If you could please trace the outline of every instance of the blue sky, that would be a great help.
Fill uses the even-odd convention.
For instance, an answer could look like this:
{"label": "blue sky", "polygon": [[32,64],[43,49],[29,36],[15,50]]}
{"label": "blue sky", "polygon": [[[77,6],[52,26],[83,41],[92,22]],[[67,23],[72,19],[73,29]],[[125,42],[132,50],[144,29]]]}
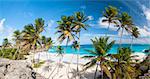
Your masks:
{"label": "blue sky", "polygon": [[[62,15],[71,15],[75,12],[80,11],[84,11],[85,14],[89,17],[90,17],[90,21],[87,23],[92,26],[89,29],[88,27],[88,31],[82,31],[81,36],[81,44],[87,44],[91,43],[90,39],[96,36],[104,36],[104,34],[108,32],[111,37],[111,39],[118,40],[119,38],[119,34],[113,26],[111,27],[109,31],[105,28],[107,27],[107,23],[101,23],[101,19],[103,18],[102,13],[107,6],[110,5],[117,7],[121,12],[125,11],[129,13],[132,17],[135,24],[140,30],[141,35],[139,39],[135,39],[134,43],[148,43],[150,44],[150,17],[150,1],[146,0],[0,0],[0,35],[1,33],[0,41],[1,43],[3,38],[7,37],[10,39],[12,38],[12,34],[14,30],[22,30],[24,26],[24,25],[28,24],[33,23],[36,18],[42,18],[45,20],[45,24],[48,25],[45,32],[42,33],[42,35],[46,35],[48,37],[52,37],[52,39],[56,40],[57,36],[53,33],[56,32],[55,27],[57,26],[56,21],[58,21]],[[130,43],[130,36],[126,33],[124,33],[123,39],[123,43]]]}

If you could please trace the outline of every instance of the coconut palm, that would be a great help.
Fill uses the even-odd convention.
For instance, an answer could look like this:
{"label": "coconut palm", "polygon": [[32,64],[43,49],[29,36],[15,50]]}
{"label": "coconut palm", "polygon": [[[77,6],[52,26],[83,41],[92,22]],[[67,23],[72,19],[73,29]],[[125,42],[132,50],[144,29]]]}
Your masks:
{"label": "coconut palm", "polygon": [[[63,50],[62,46],[57,46],[56,51],[58,56],[62,56],[63,58],[64,48]],[[61,58],[60,57],[60,59],[61,59]]]}
{"label": "coconut palm", "polygon": [[[89,27],[89,25],[85,23],[89,20],[88,16],[87,16],[82,12],[76,12],[74,16],[75,17],[73,22],[74,26],[73,27],[73,31],[77,33],[75,34],[78,34],[78,39],[79,37],[78,42],[76,40],[73,45],[79,43],[77,44],[80,45],[80,33],[82,29],[87,30],[87,27]],[[78,71],[78,64],[79,56],[80,46],[79,46],[78,47],[77,60],[77,73]],[[74,48],[76,49],[75,46]]]}
{"label": "coconut palm", "polygon": [[8,38],[4,38],[3,41],[2,45],[4,48],[7,47],[11,47],[11,43],[9,42]]}
{"label": "coconut palm", "polygon": [[50,36],[48,39],[47,37],[46,44],[46,50],[49,51],[47,50],[53,46],[53,44],[54,44],[52,39],[51,38]]}
{"label": "coconut palm", "polygon": [[[56,28],[57,29],[56,34],[59,34],[58,40],[61,44],[66,38],[66,48],[67,50],[68,43],[76,39],[77,37],[74,32],[73,29],[73,24],[74,16],[62,16],[60,21],[57,21],[58,25]],[[67,72],[68,74],[68,70],[66,70]],[[68,66],[69,68],[69,63]]]}
{"label": "coconut palm", "polygon": [[4,38],[3,40],[1,52],[3,53],[2,56],[3,58],[5,54],[5,52],[3,52],[3,48],[5,51],[5,48],[9,48],[13,46],[11,44],[8,39],[9,38]]}
{"label": "coconut palm", "polygon": [[14,38],[13,39],[16,43],[16,47],[19,43],[20,45],[21,37],[21,32],[18,30],[17,30],[12,33],[14,33],[13,36]]}
{"label": "coconut palm", "polygon": [[44,36],[43,35],[41,39],[42,43],[42,49],[46,49],[44,50],[49,51],[47,50],[53,46],[53,39],[52,41],[51,37],[47,38]]}
{"label": "coconut palm", "polygon": [[34,50],[34,53],[36,48],[37,50],[37,46],[40,45],[41,45],[40,42],[40,34],[44,29],[45,25],[44,27],[44,20],[41,18],[39,18],[35,20],[35,24],[29,24],[25,26],[23,32],[22,31],[23,35],[23,48],[29,50]]}
{"label": "coconut palm", "polygon": [[[14,36],[13,40],[15,41],[15,45],[17,49],[15,52],[13,56],[13,59],[16,59],[16,55],[20,49],[21,39],[22,39],[21,32],[19,30],[15,30],[17,31],[14,31],[13,38]],[[18,54],[18,56],[19,56],[19,55]]]}
{"label": "coconut palm", "polygon": [[45,36],[42,36],[41,39],[42,48],[44,49],[46,46],[45,45],[47,40]]}
{"label": "coconut palm", "polygon": [[102,67],[101,68],[101,72],[103,73],[104,72],[110,79],[111,77],[111,75],[109,71],[108,66],[109,66],[108,63],[110,60],[106,59],[107,55],[107,54],[112,47],[114,45],[115,41],[111,41],[110,43],[108,42],[109,38],[110,37],[103,38],[105,37],[99,37],[101,38],[96,38],[93,40],[92,41],[94,49],[95,50],[87,50],[88,52],[92,54],[93,55],[87,56],[82,57],[85,58],[89,58],[92,60],[90,61],[83,66],[85,66],[85,70],[89,68],[95,66],[93,65],[98,65],[96,67],[95,76],[94,74],[94,79],[96,79],[96,75],[98,66]]}
{"label": "coconut palm", "polygon": [[75,17],[71,16],[66,17],[68,16],[62,16],[60,21],[56,22],[58,23],[58,26],[55,28],[57,29],[56,34],[60,34],[59,35],[58,39],[61,44],[65,39],[67,39],[66,46],[67,46],[70,41],[75,40],[75,36],[76,37],[73,31],[73,30],[72,26],[73,28],[72,23],[74,18]]}
{"label": "coconut palm", "polygon": [[121,29],[120,41],[120,45],[121,47],[123,33],[124,31],[125,30],[130,33],[133,31],[131,31],[134,24],[133,23],[131,16],[128,15],[128,13],[124,12],[118,17],[119,23],[120,21],[119,25],[117,25],[119,31]]}
{"label": "coconut palm", "polygon": [[[72,48],[75,49],[76,53],[78,49],[79,51],[80,46],[78,41],[74,41],[72,45]],[[77,54],[77,73],[79,71],[78,66],[79,58]]]}
{"label": "coconut palm", "polygon": [[[131,31],[132,31],[131,35],[132,33],[132,37],[131,46],[131,50],[132,48],[133,39],[136,38],[138,38],[140,34],[138,28],[134,26],[134,28],[133,26]],[[133,37],[134,37],[135,38],[133,38]]]}
{"label": "coconut palm", "polygon": [[134,67],[132,65],[133,62],[131,62],[132,58],[131,60],[132,56],[131,57],[132,50],[129,48],[118,48],[118,53],[116,54],[111,55],[112,59],[114,59],[113,63],[112,61],[111,63],[111,67],[110,65],[111,69],[112,77],[114,79],[133,79],[131,78],[135,75],[133,75],[136,71]]}
{"label": "coconut palm", "polygon": [[85,23],[89,20],[88,16],[87,16],[82,12],[76,12],[74,16],[74,21],[73,22],[74,26],[73,27],[75,32],[80,34],[81,29],[87,30],[87,27],[89,27],[89,25]]}
{"label": "coconut palm", "polygon": [[58,56],[60,56],[59,62],[58,65],[59,66],[57,72],[57,74],[61,65],[61,63],[63,56],[64,50],[61,46],[57,46],[56,51]]}
{"label": "coconut palm", "polygon": [[[107,22],[108,23],[108,27],[107,30],[109,30],[110,24],[117,24],[117,23],[118,9],[117,8],[112,6],[107,6],[109,7],[105,8],[105,12],[104,10],[103,16],[106,18],[101,21],[103,22]],[[106,37],[107,35],[109,33],[106,33]]]}

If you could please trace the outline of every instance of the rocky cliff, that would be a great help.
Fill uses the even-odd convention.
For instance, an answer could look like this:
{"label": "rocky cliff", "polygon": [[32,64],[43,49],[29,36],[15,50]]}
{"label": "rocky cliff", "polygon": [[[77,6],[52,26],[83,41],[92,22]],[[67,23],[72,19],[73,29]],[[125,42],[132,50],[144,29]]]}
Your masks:
{"label": "rocky cliff", "polygon": [[38,74],[34,72],[31,66],[31,64],[30,64],[24,60],[12,60],[4,59],[0,59],[0,79],[45,79]]}

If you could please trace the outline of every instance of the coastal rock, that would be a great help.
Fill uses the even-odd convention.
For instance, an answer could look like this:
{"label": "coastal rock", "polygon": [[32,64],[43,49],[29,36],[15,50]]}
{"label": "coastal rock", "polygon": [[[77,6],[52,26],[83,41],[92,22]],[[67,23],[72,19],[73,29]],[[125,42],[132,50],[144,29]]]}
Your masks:
{"label": "coastal rock", "polygon": [[37,73],[35,73],[31,66],[31,64],[30,64],[24,60],[12,60],[4,59],[0,59],[0,79],[37,79],[39,78],[35,76],[37,76]]}

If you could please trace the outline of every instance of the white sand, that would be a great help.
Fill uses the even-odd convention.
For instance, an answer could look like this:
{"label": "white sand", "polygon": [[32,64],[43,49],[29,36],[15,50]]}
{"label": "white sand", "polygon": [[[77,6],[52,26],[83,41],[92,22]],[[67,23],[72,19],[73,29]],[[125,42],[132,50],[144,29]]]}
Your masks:
{"label": "white sand", "polygon": [[[39,68],[35,68],[35,71],[42,75],[43,76],[48,79],[93,79],[94,75],[94,74],[96,67],[93,67],[87,70],[85,71],[87,72],[80,72],[81,78],[78,77],[80,76],[76,76],[77,72],[76,69],[77,71],[76,66],[77,68],[76,62],[77,64],[77,55],[71,54],[64,54],[63,57],[62,61],[60,66],[58,68],[58,62],[60,58],[60,56],[56,56],[58,55],[54,53],[40,52],[34,55],[34,58],[35,59],[40,59],[42,61],[46,61],[45,64],[44,64]],[[83,67],[83,63],[84,64],[90,60],[86,59],[82,59],[81,57],[84,55],[80,55],[79,57],[80,59],[79,64],[80,64],[79,67],[79,71],[82,71]],[[138,59],[142,60],[147,56],[143,53],[136,53],[132,54],[132,56],[134,55],[138,55],[139,56],[134,58],[137,59]],[[33,56],[30,56],[28,60],[31,60],[33,57]],[[96,74],[100,74],[99,72]],[[51,60],[49,61],[46,60]],[[73,63],[70,63],[71,62]]]}

